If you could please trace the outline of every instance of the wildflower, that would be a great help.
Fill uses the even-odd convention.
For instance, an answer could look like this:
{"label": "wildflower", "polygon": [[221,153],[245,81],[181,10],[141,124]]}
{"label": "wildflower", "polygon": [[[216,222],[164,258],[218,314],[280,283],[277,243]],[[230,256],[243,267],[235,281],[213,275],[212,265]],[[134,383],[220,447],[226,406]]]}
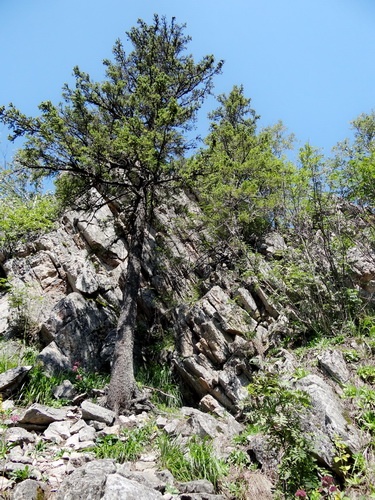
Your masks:
{"label": "wildflower", "polygon": [[335,485],[331,485],[329,488],[329,492],[332,493],[338,491],[338,489]]}
{"label": "wildflower", "polygon": [[301,498],[307,498],[307,494],[305,490],[299,489],[298,489],[295,494],[296,497]]}
{"label": "wildflower", "polygon": [[323,476],[321,479],[321,483],[323,487],[328,487],[332,485],[333,483],[333,478],[330,476]]}
{"label": "wildflower", "polygon": [[10,420],[14,423],[18,422],[20,418],[18,415],[14,414],[12,416],[11,414]]}
{"label": "wildflower", "polygon": [[72,370],[73,372],[77,372],[80,366],[80,364],[77,360],[73,365]]}

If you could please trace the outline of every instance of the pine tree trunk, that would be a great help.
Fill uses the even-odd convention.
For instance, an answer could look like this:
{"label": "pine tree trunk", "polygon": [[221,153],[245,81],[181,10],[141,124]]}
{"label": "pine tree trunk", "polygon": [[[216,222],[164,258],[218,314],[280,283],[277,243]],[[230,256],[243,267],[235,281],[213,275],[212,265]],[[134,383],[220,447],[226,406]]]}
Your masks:
{"label": "pine tree trunk", "polygon": [[123,302],[117,326],[117,332],[116,341],[107,401],[107,406],[113,410],[117,416],[129,408],[132,399],[134,398],[136,390],[136,384],[134,374],[133,354],[134,348],[134,335],[136,326],[137,314],[137,300],[139,292],[141,280],[141,274],[142,254],[145,236],[146,216],[146,212],[140,202],[130,232],[131,239],[128,253],[127,266],[123,294]]}

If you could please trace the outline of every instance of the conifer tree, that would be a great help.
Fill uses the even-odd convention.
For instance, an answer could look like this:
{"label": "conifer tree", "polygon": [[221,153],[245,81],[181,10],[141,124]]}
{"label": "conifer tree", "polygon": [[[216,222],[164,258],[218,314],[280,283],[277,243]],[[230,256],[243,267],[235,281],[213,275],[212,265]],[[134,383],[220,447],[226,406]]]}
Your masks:
{"label": "conifer tree", "polygon": [[154,208],[160,194],[179,178],[178,161],[192,145],[185,135],[193,126],[197,111],[212,88],[213,77],[221,71],[222,61],[216,63],[212,55],[205,56],[198,63],[185,51],[191,38],[184,34],[185,26],[155,15],[150,25],[142,20],[126,34],[133,49],[127,54],[121,41],[117,40],[113,49],[113,60],[105,60],[106,78],[101,82],[94,82],[89,75],[78,68],[74,68],[75,87],[65,85],[63,89],[63,102],[57,106],[48,101],[40,104],[40,117],[28,117],[12,105],[0,108],[0,120],[12,130],[12,140],[25,135],[26,140],[16,159],[18,168],[31,169],[42,175],[60,175],[60,188],[71,201],[83,200],[82,195],[95,187],[113,210],[116,200],[121,200],[121,210],[126,211],[128,248],[128,256],[123,289],[123,300],[117,327],[117,337],[107,404],[118,413],[128,408],[136,390],[133,366],[133,349],[137,312],[137,299],[140,287],[143,248],[147,225],[151,222]]}

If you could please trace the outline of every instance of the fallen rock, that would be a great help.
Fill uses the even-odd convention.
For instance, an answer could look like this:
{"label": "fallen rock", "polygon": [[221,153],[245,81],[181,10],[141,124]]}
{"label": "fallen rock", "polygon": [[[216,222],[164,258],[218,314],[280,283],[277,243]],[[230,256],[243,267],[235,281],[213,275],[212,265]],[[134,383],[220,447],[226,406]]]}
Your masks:
{"label": "fallen rock", "polygon": [[81,403],[82,415],[83,420],[93,420],[104,423],[110,426],[114,421],[115,417],[115,413],[108,409],[102,407],[86,400]]}
{"label": "fallen rock", "polygon": [[62,421],[66,419],[69,408],[58,409],[49,407],[38,403],[34,403],[33,405],[26,409],[18,422],[18,425],[26,429],[39,430],[47,428],[49,424],[53,422]]}
{"label": "fallen rock", "polygon": [[[158,500],[163,498],[163,495],[159,492],[146,486],[141,483],[128,479],[119,474],[110,474],[107,478],[104,490],[104,494],[101,498],[101,500]],[[73,496],[70,500],[74,500]]]}
{"label": "fallen rock", "polygon": [[99,500],[103,498],[107,476],[116,472],[116,466],[113,460],[104,459],[90,462],[77,469],[69,476],[64,480],[56,496],[56,500],[83,500],[81,499]]}
{"label": "fallen rock", "polygon": [[5,433],[4,438],[7,443],[11,443],[15,445],[27,443],[34,443],[36,438],[34,434],[21,427],[13,427],[7,429]]}
{"label": "fallen rock", "polygon": [[27,479],[16,485],[12,493],[12,500],[43,500],[48,498],[48,491],[45,484],[41,482],[31,479]]}
{"label": "fallen rock", "polygon": [[56,422],[52,422],[44,432],[45,438],[58,444],[69,438],[71,434],[70,431],[70,421],[58,421]]}
{"label": "fallen rock", "polygon": [[332,379],[342,385],[346,384],[350,379],[351,375],[344,358],[342,353],[337,349],[328,349],[322,353],[318,356],[318,360],[321,367]]}
{"label": "fallen rock", "polygon": [[22,366],[10,369],[0,374],[0,394],[4,399],[17,389],[24,379],[29,371],[31,370],[32,366]]}
{"label": "fallen rock", "polygon": [[214,485],[209,481],[205,479],[196,480],[178,484],[178,488],[181,493],[199,493],[214,494]]}
{"label": "fallen rock", "polygon": [[72,383],[68,380],[64,380],[61,384],[54,388],[53,393],[54,397],[57,399],[62,399],[71,400],[77,395],[77,391]]}

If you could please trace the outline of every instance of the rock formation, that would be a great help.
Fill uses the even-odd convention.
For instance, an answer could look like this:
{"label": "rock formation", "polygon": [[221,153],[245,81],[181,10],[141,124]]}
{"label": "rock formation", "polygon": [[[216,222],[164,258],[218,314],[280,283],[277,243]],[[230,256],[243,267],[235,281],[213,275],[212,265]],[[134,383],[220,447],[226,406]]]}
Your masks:
{"label": "rock formation", "polygon": [[[212,437],[217,453],[228,456],[234,434],[240,434],[242,427],[234,418],[241,415],[242,402],[247,396],[247,387],[255,374],[264,369],[276,373],[310,396],[311,404],[304,427],[312,436],[318,463],[338,473],[335,442],[339,439],[351,454],[359,453],[368,438],[365,432],[358,429],[340,397],[343,386],[352,380],[360,381],[341,353],[329,347],[320,351],[317,360],[302,377],[292,378],[300,362],[291,354],[281,349],[274,354],[269,352],[280,332],[288,331],[290,319],[255,272],[242,277],[232,268],[229,255],[203,249],[210,237],[199,226],[199,208],[185,193],[174,200],[173,208],[158,207],[154,227],[149,229],[144,261],[142,291],[139,300],[139,334],[136,356],[147,361],[147,344],[154,342],[154,332],[169,330],[174,344],[161,353],[159,361],[167,364],[180,381],[186,402],[216,416],[215,418],[192,408],[182,411],[183,419],[159,419],[159,427],[178,436],[202,435]],[[107,206],[93,213],[74,211],[65,214],[56,230],[20,247],[12,256],[2,255],[0,265],[1,275],[9,279],[12,289],[0,293],[0,336],[9,340],[27,314],[28,335],[42,346],[38,358],[47,373],[70,371],[76,362],[87,371],[109,370],[114,346],[114,330],[121,300],[120,285],[127,255],[127,241],[118,236],[117,221]],[[151,460],[151,466],[142,465],[120,466],[112,460],[98,461],[92,455],[78,452],[93,445],[99,433],[116,433],[111,412],[85,400],[63,409],[49,409],[34,405],[26,409],[15,426],[10,424],[4,439],[13,446],[8,460],[3,462],[3,489],[16,464],[33,468],[31,478],[14,488],[14,498],[42,498],[45,494],[57,499],[71,498],[167,498],[167,484],[176,482],[156,471],[155,461]],[[374,263],[359,245],[349,251],[354,274],[363,294],[371,294],[375,275]],[[264,239],[257,255],[257,265],[265,277],[270,270],[268,261],[289,250],[280,233]],[[23,366],[0,375],[0,392],[4,400],[13,394],[31,367]],[[48,466],[26,454],[42,440],[73,453],[54,459],[49,455]],[[181,499],[220,499],[209,486],[195,485],[176,487]],[[267,462],[263,444],[248,450],[266,470]],[[265,477],[262,488],[250,498],[272,498],[270,487]],[[11,305],[12,290],[23,295],[19,309]],[[47,472],[49,476],[47,492],[41,478]],[[232,423],[219,424],[215,419],[223,416]],[[225,437],[225,443],[218,439],[218,434]],[[137,472],[143,472],[140,484]]]}

